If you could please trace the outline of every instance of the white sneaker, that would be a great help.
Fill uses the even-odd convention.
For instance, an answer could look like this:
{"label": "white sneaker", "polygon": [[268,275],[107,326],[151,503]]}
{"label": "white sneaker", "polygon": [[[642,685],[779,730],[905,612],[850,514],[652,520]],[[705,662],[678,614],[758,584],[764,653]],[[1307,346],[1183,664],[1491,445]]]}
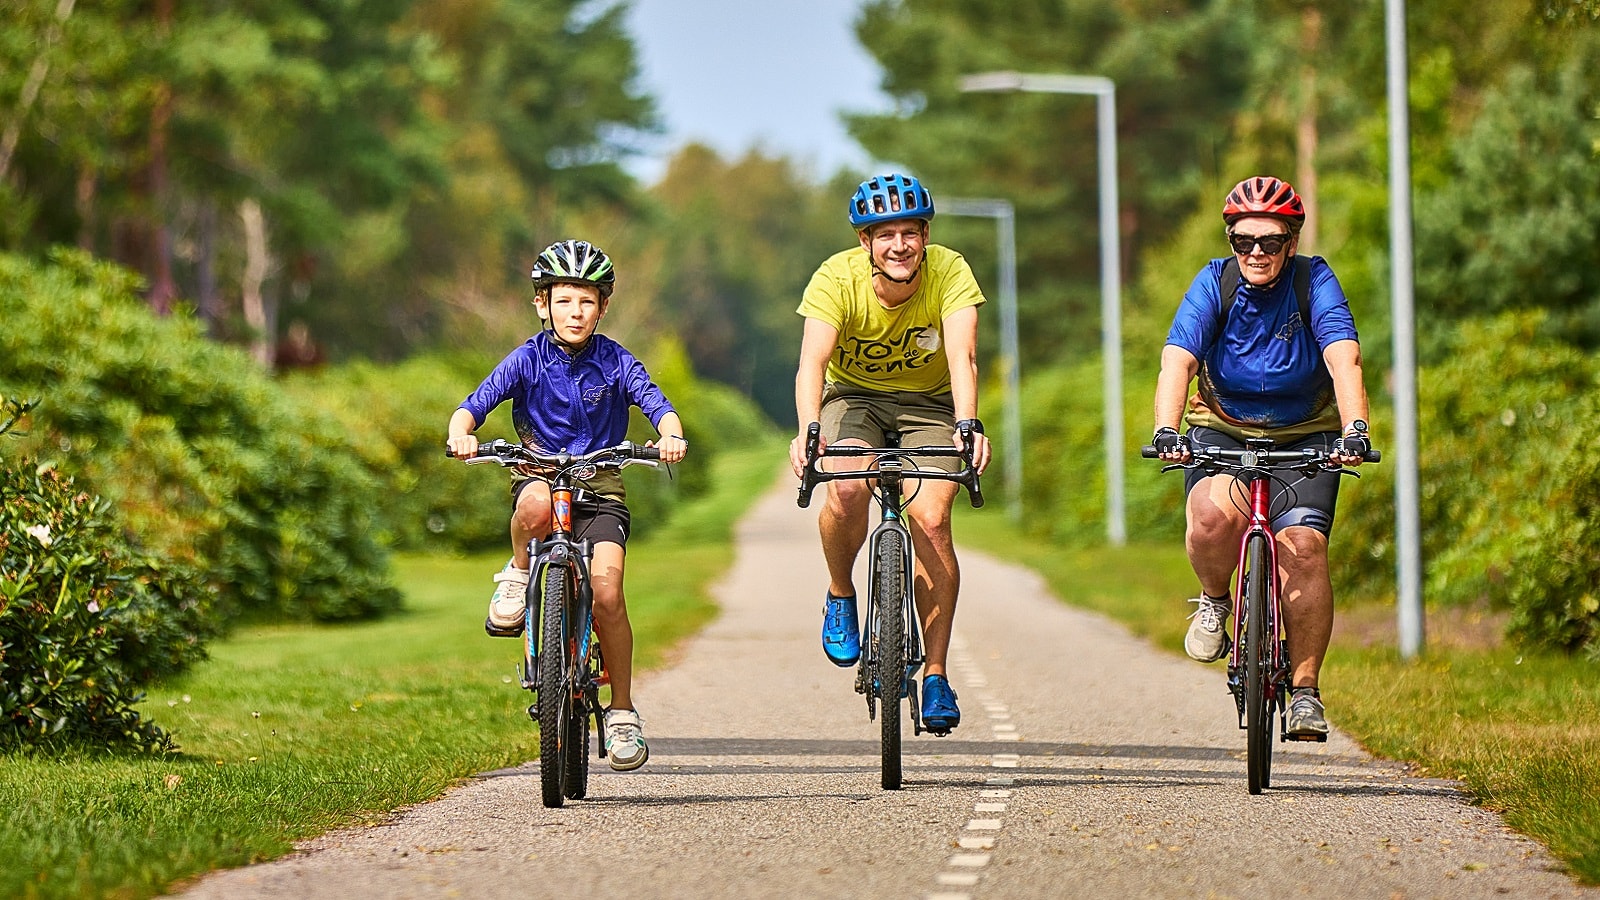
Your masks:
{"label": "white sneaker", "polygon": [[629,771],[641,767],[648,759],[649,751],[642,732],[642,720],[634,709],[611,709],[606,712],[604,742],[611,769],[619,771]]}
{"label": "white sneaker", "polygon": [[489,606],[488,623],[492,631],[513,636],[521,634],[524,625],[526,604],[525,595],[530,576],[527,570],[517,568],[509,560],[504,569],[492,577],[497,584]]}
{"label": "white sneaker", "polygon": [[1221,658],[1228,651],[1229,639],[1224,627],[1231,613],[1231,600],[1206,597],[1202,591],[1202,596],[1189,601],[1198,604],[1198,608],[1190,617],[1191,622],[1184,643],[1186,653],[1193,659],[1208,663]]}
{"label": "white sneaker", "polygon": [[1295,694],[1291,701],[1284,730],[1287,737],[1299,737],[1326,738],[1329,733],[1329,726],[1326,720],[1324,706],[1318,697],[1309,692]]}

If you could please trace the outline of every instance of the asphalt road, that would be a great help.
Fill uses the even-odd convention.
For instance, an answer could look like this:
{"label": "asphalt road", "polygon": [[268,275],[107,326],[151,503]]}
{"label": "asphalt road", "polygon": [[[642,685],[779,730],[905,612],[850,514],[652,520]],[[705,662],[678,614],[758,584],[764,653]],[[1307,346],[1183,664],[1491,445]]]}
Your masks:
{"label": "asphalt road", "polygon": [[741,524],[736,565],[716,589],[724,613],[666,670],[643,674],[635,691],[653,753],[645,769],[621,775],[596,762],[588,799],[551,811],[540,805],[537,764],[482,774],[435,802],[405,810],[384,826],[330,833],[281,861],[210,875],[184,895],[195,898],[316,897],[947,898],[1148,897],[1598,897],[1560,874],[1542,847],[1512,832],[1450,782],[1414,777],[1395,764],[1374,760],[1337,731],[1326,744],[1278,744],[1272,789],[1254,798],[1246,793],[1243,745],[1219,664],[1204,666],[1154,650],[1106,620],[1061,606],[1028,571],[967,550],[951,672],[965,720],[953,736],[906,738],[905,789],[888,793],[879,787],[878,731],[852,687],[853,673],[826,663],[818,639],[824,579],[812,511],[798,510],[786,480]]}

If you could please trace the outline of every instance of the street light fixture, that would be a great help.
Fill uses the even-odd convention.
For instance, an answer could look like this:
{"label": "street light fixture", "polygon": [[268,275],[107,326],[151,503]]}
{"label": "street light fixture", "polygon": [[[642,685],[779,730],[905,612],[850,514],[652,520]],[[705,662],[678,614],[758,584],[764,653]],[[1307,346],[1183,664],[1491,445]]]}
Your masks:
{"label": "street light fixture", "polygon": [[975,74],[960,78],[959,86],[962,92],[1025,92],[1094,95],[1097,99],[1097,113],[1102,301],[1101,305],[1104,415],[1104,439],[1107,495],[1107,536],[1113,547],[1126,543],[1124,472],[1120,280],[1120,243],[1118,216],[1115,84],[1105,77],[1052,74],[1026,74],[1006,71]]}

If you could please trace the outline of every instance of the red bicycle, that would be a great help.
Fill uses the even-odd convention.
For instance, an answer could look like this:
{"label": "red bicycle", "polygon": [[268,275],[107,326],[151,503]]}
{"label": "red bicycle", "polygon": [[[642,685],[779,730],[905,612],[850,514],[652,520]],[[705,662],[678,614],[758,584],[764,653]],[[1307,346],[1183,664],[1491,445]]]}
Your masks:
{"label": "red bicycle", "polygon": [[[1243,450],[1194,445],[1190,462],[1166,465],[1162,470],[1201,468],[1209,475],[1228,474],[1237,482],[1231,498],[1249,520],[1241,539],[1235,586],[1231,649],[1228,664],[1228,687],[1236,702],[1241,728],[1247,732],[1248,793],[1258,794],[1270,784],[1272,741],[1275,713],[1281,740],[1326,741],[1326,735],[1291,736],[1283,732],[1291,686],[1285,630],[1280,606],[1280,591],[1274,534],[1271,528],[1274,505],[1281,511],[1296,505],[1293,485],[1282,475],[1291,472],[1310,477],[1361,476],[1333,461],[1329,452],[1321,449],[1274,450],[1270,439],[1247,439]],[[1271,502],[1271,488],[1275,482],[1283,488],[1276,505]],[[1379,462],[1382,454],[1370,449],[1362,458],[1368,462]],[[1143,447],[1143,458],[1159,458],[1155,446]]]}

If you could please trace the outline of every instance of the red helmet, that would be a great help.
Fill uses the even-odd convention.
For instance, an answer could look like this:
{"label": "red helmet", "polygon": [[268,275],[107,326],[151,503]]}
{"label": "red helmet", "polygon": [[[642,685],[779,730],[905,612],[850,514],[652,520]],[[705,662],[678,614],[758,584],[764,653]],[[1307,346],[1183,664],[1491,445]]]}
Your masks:
{"label": "red helmet", "polygon": [[1286,182],[1272,176],[1256,176],[1239,182],[1228,195],[1224,204],[1223,215],[1225,222],[1230,225],[1238,219],[1253,216],[1263,216],[1281,219],[1298,225],[1303,223],[1306,217],[1304,206],[1301,199],[1292,187]]}

